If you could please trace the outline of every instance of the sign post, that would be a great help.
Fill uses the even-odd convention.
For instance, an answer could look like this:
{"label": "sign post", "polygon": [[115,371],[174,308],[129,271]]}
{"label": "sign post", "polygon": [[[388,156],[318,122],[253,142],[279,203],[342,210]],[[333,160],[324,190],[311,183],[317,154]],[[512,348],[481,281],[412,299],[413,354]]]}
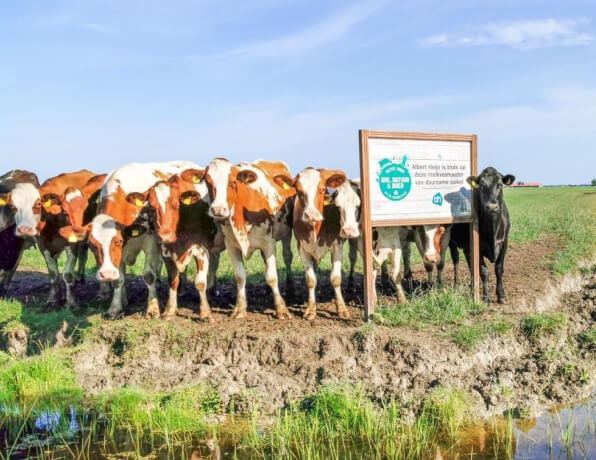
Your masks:
{"label": "sign post", "polygon": [[474,299],[479,301],[479,244],[478,225],[472,189],[466,180],[469,175],[477,175],[477,135],[398,132],[359,130],[362,198],[361,196],[364,275],[364,302],[365,320],[369,321],[374,313],[375,306],[372,301],[373,286],[372,227],[436,224],[469,223],[470,227],[472,284]]}

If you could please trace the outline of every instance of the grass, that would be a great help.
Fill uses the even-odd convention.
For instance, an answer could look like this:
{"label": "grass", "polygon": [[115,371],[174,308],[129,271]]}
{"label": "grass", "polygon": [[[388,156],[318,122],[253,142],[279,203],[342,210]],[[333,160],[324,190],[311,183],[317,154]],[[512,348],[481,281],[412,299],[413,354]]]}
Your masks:
{"label": "grass", "polygon": [[498,319],[490,323],[485,323],[459,326],[452,334],[453,341],[461,348],[467,350],[473,349],[476,345],[490,337],[500,336],[508,333],[513,329],[513,324],[509,321],[505,319]]}
{"label": "grass", "polygon": [[592,327],[584,331],[578,335],[578,340],[581,345],[586,348],[591,349],[596,349],[596,326],[592,326]]}
{"label": "grass", "polygon": [[554,333],[561,327],[566,324],[567,318],[564,313],[554,312],[553,313],[535,314],[527,316],[523,322],[522,328],[527,337],[531,339],[535,339],[545,335]]}
{"label": "grass", "polygon": [[394,306],[382,306],[375,314],[374,320],[379,324],[391,327],[399,327],[406,326],[419,329],[424,328],[428,325],[440,326],[459,323],[466,319],[483,311],[485,305],[474,302],[470,294],[464,289],[456,290],[445,288],[431,290],[423,294],[415,294],[404,303]]}
{"label": "grass", "polygon": [[591,260],[596,252],[596,195],[594,187],[559,187],[555,188],[527,189],[507,189],[504,194],[511,216],[512,227],[509,240],[516,242],[525,242],[538,240],[548,235],[554,235],[560,239],[559,248],[555,253],[549,265],[555,274],[562,274],[578,270],[582,261],[587,258]]}

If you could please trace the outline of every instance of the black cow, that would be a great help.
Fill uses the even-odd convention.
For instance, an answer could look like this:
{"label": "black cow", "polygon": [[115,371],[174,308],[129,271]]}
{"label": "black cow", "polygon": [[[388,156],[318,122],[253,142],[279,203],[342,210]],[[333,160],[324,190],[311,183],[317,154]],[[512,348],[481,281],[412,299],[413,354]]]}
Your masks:
{"label": "black cow", "polygon": [[[495,264],[495,272],[497,280],[497,296],[499,304],[504,302],[505,294],[502,279],[510,225],[510,217],[503,196],[503,186],[512,184],[516,178],[512,175],[502,175],[495,168],[489,167],[483,170],[479,176],[470,176],[467,180],[473,190],[478,218],[480,242],[480,260],[481,276],[483,287],[483,301],[489,301],[488,282],[488,269],[485,258]],[[459,255],[458,248],[462,248],[469,266],[470,266],[470,239],[469,224],[457,224],[452,226],[449,247],[454,266],[454,283],[458,284],[458,271]]]}
{"label": "black cow", "polygon": [[22,170],[14,170],[0,176],[0,295],[4,295],[15,272],[24,249],[34,244],[33,238],[23,238],[16,236],[15,230],[14,213],[12,209],[2,197],[12,191],[17,184],[29,183],[37,187],[40,185],[37,176],[33,173]]}

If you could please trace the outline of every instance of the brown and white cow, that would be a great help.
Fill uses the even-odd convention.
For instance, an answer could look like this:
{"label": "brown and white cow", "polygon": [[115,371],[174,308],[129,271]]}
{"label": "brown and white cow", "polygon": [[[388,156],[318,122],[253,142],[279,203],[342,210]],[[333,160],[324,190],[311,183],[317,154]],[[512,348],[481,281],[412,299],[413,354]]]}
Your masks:
{"label": "brown and white cow", "polygon": [[197,174],[195,181],[205,180],[207,185],[211,202],[208,214],[221,224],[225,245],[233,266],[237,287],[237,297],[236,304],[232,317],[237,319],[246,317],[246,276],[243,259],[250,257],[255,250],[260,250],[264,259],[266,267],[265,279],[273,293],[277,318],[289,318],[290,314],[279,291],[275,252],[276,241],[282,240],[287,279],[291,281],[291,215],[295,191],[292,185],[293,181],[286,165],[282,162],[270,162],[259,160],[251,164],[243,163],[234,165],[228,160],[219,158],[210,162],[202,176]]}
{"label": "brown and white cow", "polygon": [[10,195],[14,188],[21,184],[29,184],[36,188],[40,185],[37,176],[33,173],[22,170],[14,170],[0,176],[0,295],[4,295],[15,272],[23,252],[27,248],[34,245],[34,238],[25,238],[17,236],[15,232],[16,228],[14,216],[15,212],[14,207],[10,205]]}
{"label": "brown and white cow", "polygon": [[412,281],[412,274],[410,260],[411,249],[410,244],[414,242],[422,258],[423,263],[427,272],[427,281],[430,286],[436,285],[433,279],[433,273],[435,266],[437,271],[436,284],[442,286],[442,274],[445,263],[445,256],[449,245],[451,226],[450,224],[434,224],[432,225],[421,225],[413,227],[408,227],[409,231],[403,244],[404,276],[410,284]]}
{"label": "brown and white cow", "polygon": [[315,292],[317,279],[316,278],[315,267],[327,253],[331,252],[332,267],[330,276],[331,284],[334,288],[338,317],[343,318],[349,318],[349,314],[344,301],[341,290],[341,271],[343,252],[343,245],[346,238],[356,238],[359,234],[358,221],[350,218],[352,213],[343,206],[349,204],[345,200],[347,193],[335,194],[338,203],[332,202],[331,189],[352,189],[344,172],[337,170],[306,168],[297,175],[294,182],[297,195],[294,208],[293,224],[294,234],[297,241],[299,252],[305,271],[305,275],[308,288],[308,302],[303,317],[310,320],[316,318],[316,303]]}
{"label": "brown and white cow", "polygon": [[168,302],[162,317],[168,319],[176,316],[177,304],[177,294],[181,275],[194,258],[196,262],[197,272],[194,282],[200,297],[200,319],[211,321],[212,317],[207,295],[207,291],[214,279],[220,253],[224,248],[223,235],[220,228],[209,215],[209,197],[205,181],[196,180],[205,173],[202,167],[194,165],[192,169],[188,169],[163,181],[157,182],[147,193],[147,200],[155,215],[154,225],[162,248],[162,253],[167,270],[170,288]]}
{"label": "brown and white cow", "polygon": [[86,229],[89,233],[89,242],[99,265],[97,277],[100,282],[111,282],[114,288],[111,304],[106,314],[109,318],[115,318],[121,315],[127,300],[125,285],[125,267],[133,265],[142,250],[145,255],[145,263],[143,271],[143,278],[148,288],[147,308],[145,316],[149,318],[159,317],[160,312],[155,284],[160,272],[162,261],[160,248],[151,222],[152,214],[146,198],[146,191],[159,181],[166,180],[171,176],[193,167],[193,163],[181,161],[160,163],[133,163],[120,167],[108,175],[101,189],[98,213]]}
{"label": "brown and white cow", "polygon": [[77,306],[72,287],[75,281],[74,271],[77,260],[79,261],[79,270],[84,275],[87,247],[83,235],[79,238],[72,231],[64,232],[75,223],[85,224],[83,220],[88,207],[90,197],[99,189],[104,176],[86,170],[61,174],[45,181],[41,186],[34,188],[29,184],[21,184],[13,189],[9,197],[9,202],[15,209],[16,235],[21,236],[33,236],[46,262],[50,279],[50,290],[45,309],[50,309],[56,306],[58,301],[59,276],[58,259],[62,252],[66,252],[67,258],[63,276],[66,286],[66,304],[69,308]]}

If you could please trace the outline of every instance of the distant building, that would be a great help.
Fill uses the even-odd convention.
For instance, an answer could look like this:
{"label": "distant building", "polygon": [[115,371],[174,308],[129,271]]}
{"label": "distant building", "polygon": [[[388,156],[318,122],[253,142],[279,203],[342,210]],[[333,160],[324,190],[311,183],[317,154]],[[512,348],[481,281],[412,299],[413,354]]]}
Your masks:
{"label": "distant building", "polygon": [[519,181],[512,184],[511,187],[542,187],[542,184],[539,182],[523,182]]}

